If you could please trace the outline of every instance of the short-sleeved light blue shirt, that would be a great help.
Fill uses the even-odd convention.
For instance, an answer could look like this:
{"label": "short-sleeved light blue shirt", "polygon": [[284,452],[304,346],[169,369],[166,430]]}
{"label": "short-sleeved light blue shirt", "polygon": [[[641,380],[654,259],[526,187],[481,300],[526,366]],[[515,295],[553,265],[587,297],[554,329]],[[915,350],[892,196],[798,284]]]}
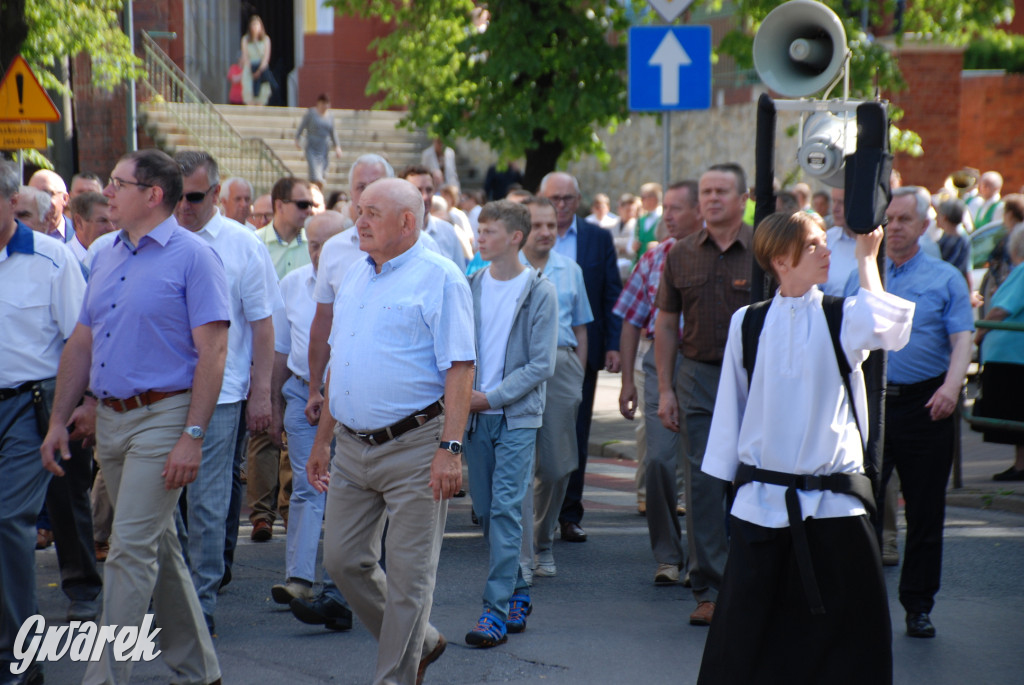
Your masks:
{"label": "short-sleeved light blue shirt", "polygon": [[[1024,364],[1024,333],[1014,331],[996,330],[989,330],[982,342],[982,362],[994,362]],[[1019,323],[1024,322],[1024,269],[1018,265],[1013,269],[1008,277],[998,289],[990,302],[990,307],[1002,309],[1010,313],[1005,322]]]}
{"label": "short-sleeved light blue shirt", "polygon": [[457,361],[475,361],[473,303],[469,285],[459,268],[449,259],[425,248],[421,240],[407,251],[383,264],[379,275],[371,258],[351,265],[338,291],[346,294],[336,299],[330,342],[331,347],[329,405],[332,416],[347,427],[363,431],[382,429],[430,405],[443,396],[447,370]]}
{"label": "short-sleeved light blue shirt", "polygon": [[[594,319],[585,288],[582,271],[578,264],[552,250],[549,254],[548,261],[542,273],[553,283],[557,291],[558,309],[558,347],[575,347],[579,345],[572,328],[590,323]],[[519,256],[522,264],[532,266],[521,250]]]}
{"label": "short-sleeved light blue shirt", "polygon": [[[900,350],[888,353],[887,382],[894,384],[910,384],[925,381],[945,374],[949,368],[951,353],[950,336],[955,333],[974,330],[973,315],[966,282],[956,267],[919,251],[904,264],[897,266],[890,260],[886,260],[886,291],[916,304],[909,344]],[[857,291],[859,281],[859,272],[853,272],[847,285],[847,295]]]}

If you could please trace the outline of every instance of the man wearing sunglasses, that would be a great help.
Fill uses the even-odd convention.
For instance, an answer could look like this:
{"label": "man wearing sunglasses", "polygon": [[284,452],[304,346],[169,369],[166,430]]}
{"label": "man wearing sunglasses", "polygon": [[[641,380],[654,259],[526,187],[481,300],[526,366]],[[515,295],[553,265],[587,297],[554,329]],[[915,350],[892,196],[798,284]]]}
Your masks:
{"label": "man wearing sunglasses", "polygon": [[183,194],[175,209],[175,217],[180,225],[207,241],[224,263],[229,292],[230,323],[224,377],[216,407],[206,432],[198,478],[185,492],[186,518],[178,518],[179,535],[186,541],[187,559],[208,627],[213,634],[217,592],[224,574],[224,547],[234,460],[243,410],[246,428],[253,433],[265,432],[270,422],[270,376],[273,359],[273,327],[271,315],[275,308],[282,306],[275,270],[267,250],[250,230],[217,212],[217,202],[221,187],[217,162],[206,152],[185,151],[174,155],[183,172]]}
{"label": "man wearing sunglasses", "polygon": [[274,185],[271,191],[273,210],[273,221],[256,232],[269,251],[279,279],[293,270],[310,263],[306,242],[304,227],[306,220],[313,214],[314,204],[309,182],[293,177],[286,177],[278,180]]}
{"label": "man wearing sunglasses", "polygon": [[[267,431],[251,434],[248,451],[247,474],[247,500],[252,510],[250,520],[253,526],[250,536],[254,542],[266,542],[272,538],[274,521],[278,514],[287,526],[287,514],[291,488],[291,470],[286,451],[278,448],[271,443]],[[314,212],[314,200],[309,182],[293,177],[283,177],[276,182],[271,191],[273,210],[273,221],[255,233],[268,249],[279,279],[294,270],[311,263],[304,228],[305,222]]]}

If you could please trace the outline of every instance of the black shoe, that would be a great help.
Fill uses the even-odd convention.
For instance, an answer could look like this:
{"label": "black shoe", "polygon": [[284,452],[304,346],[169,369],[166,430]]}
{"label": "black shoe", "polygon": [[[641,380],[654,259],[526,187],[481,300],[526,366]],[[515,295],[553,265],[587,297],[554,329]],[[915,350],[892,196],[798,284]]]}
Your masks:
{"label": "black shoe", "polygon": [[992,476],[992,480],[1001,482],[1018,481],[1024,481],[1024,470],[1018,470],[1011,466],[1010,468],[1003,472],[1001,472]]}
{"label": "black shoe", "polygon": [[232,574],[230,566],[225,565],[225,570],[222,579],[218,588],[218,591],[223,590],[231,582],[232,578]]}
{"label": "black shoe", "polygon": [[204,612],[204,617],[209,633],[211,637],[216,637],[216,633],[215,622],[213,615]]}
{"label": "black shoe", "polygon": [[306,600],[299,598],[293,599],[289,605],[292,613],[301,622],[314,625],[324,625],[329,629],[339,631],[351,630],[353,623],[353,614],[348,607],[328,596],[322,594],[313,600]]}
{"label": "black shoe", "polygon": [[911,637],[924,638],[932,638],[936,636],[936,631],[927,613],[907,613],[906,617],[907,635]]}
{"label": "black shoe", "polygon": [[567,542],[576,542],[578,543],[587,541],[587,535],[580,525],[574,522],[562,522],[560,527],[561,539]]}

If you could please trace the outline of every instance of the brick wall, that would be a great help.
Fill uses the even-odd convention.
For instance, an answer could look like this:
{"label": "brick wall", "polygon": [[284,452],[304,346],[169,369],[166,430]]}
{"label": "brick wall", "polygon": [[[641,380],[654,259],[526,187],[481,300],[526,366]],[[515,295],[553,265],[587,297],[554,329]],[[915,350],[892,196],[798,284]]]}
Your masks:
{"label": "brick wall", "polygon": [[306,34],[304,38],[304,63],[299,72],[298,106],[313,106],[319,93],[327,93],[333,108],[368,109],[379,99],[368,97],[365,93],[370,65],[376,60],[376,54],[368,48],[369,43],[376,38],[387,34],[390,26],[380,21],[345,17],[335,14],[333,34]]}
{"label": "brick wall", "polygon": [[911,46],[897,52],[897,58],[908,88],[891,95],[891,101],[904,110],[905,116],[899,123],[900,127],[917,132],[921,137],[924,155],[916,158],[898,154],[894,165],[900,172],[905,184],[922,185],[933,190],[938,189],[951,172],[964,166],[960,163],[960,130],[958,126],[961,106],[962,80],[962,52],[958,50],[929,47],[918,48]]}
{"label": "brick wall", "polygon": [[983,170],[998,170],[1004,177],[1003,195],[1019,190],[1024,182],[1024,132],[1020,125],[1020,113],[1024,104],[1024,75],[1018,74],[967,76],[963,79],[962,104],[959,135],[960,142],[959,155],[963,165]]}

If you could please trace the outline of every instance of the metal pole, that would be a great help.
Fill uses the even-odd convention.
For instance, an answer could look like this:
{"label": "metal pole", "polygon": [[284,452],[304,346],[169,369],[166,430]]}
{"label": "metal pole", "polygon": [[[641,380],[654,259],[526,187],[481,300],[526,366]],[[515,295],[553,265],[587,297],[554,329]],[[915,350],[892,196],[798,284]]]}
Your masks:
{"label": "metal pole", "polygon": [[[755,231],[760,222],[774,211],[775,205],[774,185],[775,137],[777,114],[774,100],[765,92],[759,98],[757,112],[755,155],[755,212],[754,227]],[[751,287],[751,302],[755,303],[766,299],[768,290],[766,274],[757,262],[753,259]]]}
{"label": "metal pole", "polygon": [[[134,78],[127,83],[126,106],[126,133],[125,144],[128,152],[136,151],[138,147],[136,127],[137,114],[136,109],[136,84]],[[125,0],[124,13],[125,31],[129,39],[131,53],[135,54],[135,42],[132,0]]]}
{"label": "metal pole", "polygon": [[663,188],[667,188],[672,183],[671,176],[671,111],[665,111],[663,117],[664,156],[663,157],[664,164],[663,177]]}

